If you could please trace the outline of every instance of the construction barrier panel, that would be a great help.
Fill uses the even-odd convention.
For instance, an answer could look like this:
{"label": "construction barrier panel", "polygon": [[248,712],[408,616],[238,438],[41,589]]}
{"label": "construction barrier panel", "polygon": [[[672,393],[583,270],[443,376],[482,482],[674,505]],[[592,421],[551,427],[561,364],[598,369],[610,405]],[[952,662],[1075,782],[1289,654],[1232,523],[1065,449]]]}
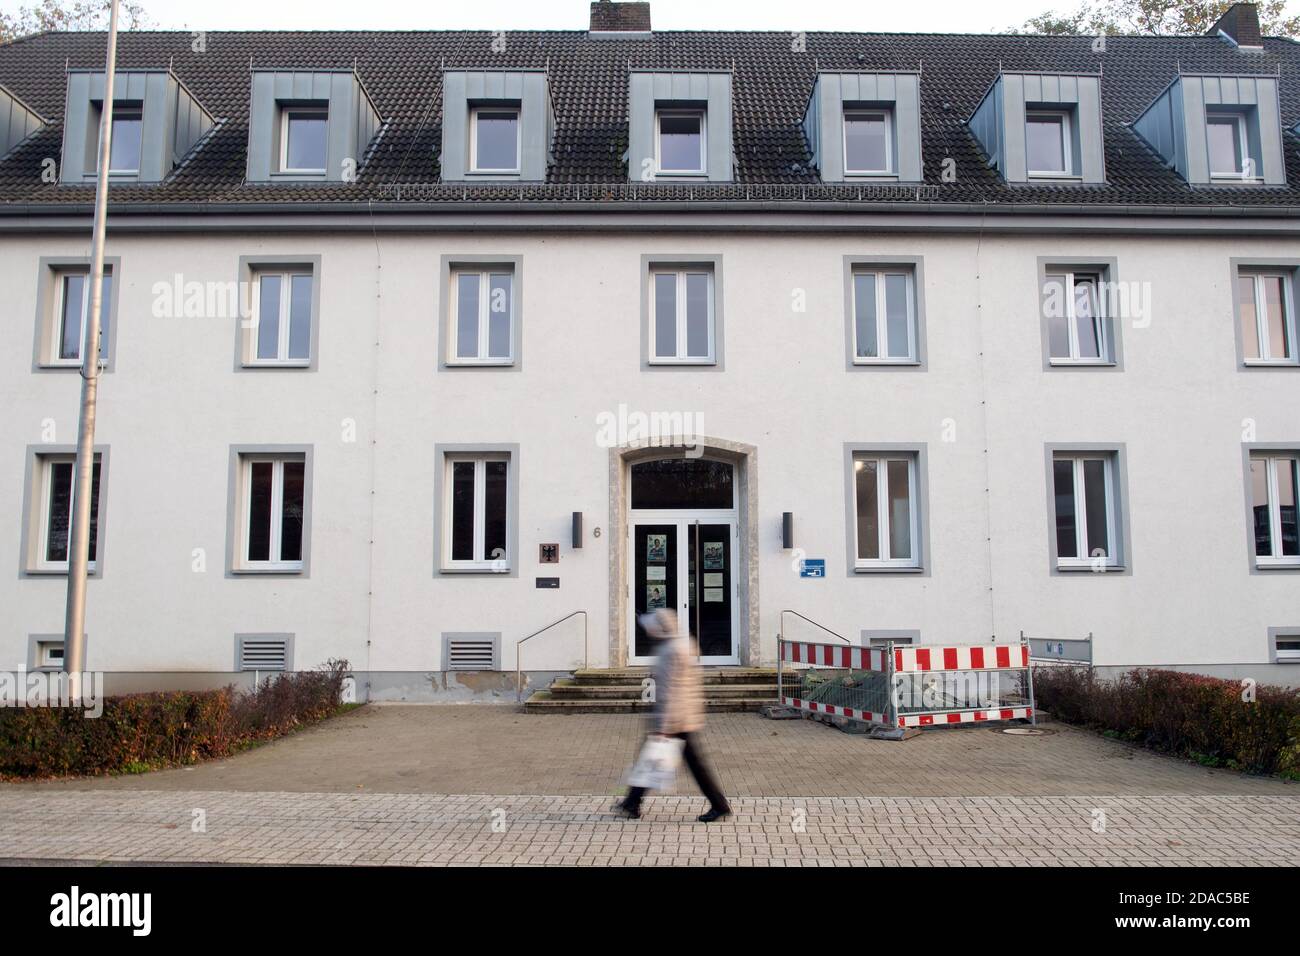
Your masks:
{"label": "construction barrier panel", "polygon": [[778,639],[778,694],[783,704],[804,710],[893,727],[918,727],[1035,718],[1029,643],[937,646],[887,645],[883,647],[863,647]]}

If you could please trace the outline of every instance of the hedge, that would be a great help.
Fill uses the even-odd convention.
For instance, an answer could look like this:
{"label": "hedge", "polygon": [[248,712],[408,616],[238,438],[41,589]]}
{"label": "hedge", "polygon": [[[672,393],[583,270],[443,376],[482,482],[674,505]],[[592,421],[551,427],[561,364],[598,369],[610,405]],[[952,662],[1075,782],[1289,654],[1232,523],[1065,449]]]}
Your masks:
{"label": "hedge", "polygon": [[1209,766],[1221,766],[1259,774],[1277,774],[1300,780],[1300,690],[1270,685],[1256,685],[1251,701],[1240,682],[1181,672],[1150,669],[1136,669],[1112,680],[1100,680],[1091,668],[1053,666],[1034,669],[1035,703],[1064,722],[1087,726],[1157,750],[1194,759]]}
{"label": "hedge", "polygon": [[218,690],[145,693],[105,698],[101,717],[89,719],[79,708],[0,708],[0,777],[44,777],[68,775],[99,775],[157,769],[228,756],[261,741],[272,739],[337,713],[348,662],[332,660],[317,671],[279,674],[250,691],[237,690],[233,685]]}

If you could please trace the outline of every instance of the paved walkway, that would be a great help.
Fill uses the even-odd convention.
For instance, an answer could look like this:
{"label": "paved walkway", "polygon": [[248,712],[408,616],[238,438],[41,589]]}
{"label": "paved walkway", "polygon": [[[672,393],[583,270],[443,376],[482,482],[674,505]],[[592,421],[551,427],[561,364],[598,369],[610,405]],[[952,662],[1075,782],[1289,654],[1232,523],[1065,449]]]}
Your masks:
{"label": "paved walkway", "polygon": [[[620,781],[634,757],[646,724],[636,715],[526,715],[502,706],[372,705],[241,756],[189,768],[136,776],[21,785],[43,789],[105,789],[486,794],[602,795],[620,793]],[[988,727],[941,728],[903,742],[867,740],[808,720],[770,721],[753,714],[711,715],[703,742],[728,794],[756,796],[995,796],[1115,794],[1240,795],[1300,795],[1300,786],[1194,766],[1059,724],[1043,724],[1055,734],[1041,737],[1010,736]],[[682,792],[696,793],[688,780]]]}
{"label": "paved walkway", "polygon": [[383,706],[363,709],[239,757],[191,768],[139,776],[0,786],[0,857],[15,861],[392,864],[963,865],[1300,865],[1300,786],[1201,768],[1056,724],[1046,737],[1013,737],[985,727],[934,731],[901,743],[864,740],[808,721],[767,721],[753,715],[717,715],[704,738],[737,813],[709,827],[693,821],[705,804],[687,780],[676,795],[651,797],[642,821],[624,821],[610,811],[620,778],[635,752],[643,724],[637,717],[608,715],[528,716],[503,707]]}

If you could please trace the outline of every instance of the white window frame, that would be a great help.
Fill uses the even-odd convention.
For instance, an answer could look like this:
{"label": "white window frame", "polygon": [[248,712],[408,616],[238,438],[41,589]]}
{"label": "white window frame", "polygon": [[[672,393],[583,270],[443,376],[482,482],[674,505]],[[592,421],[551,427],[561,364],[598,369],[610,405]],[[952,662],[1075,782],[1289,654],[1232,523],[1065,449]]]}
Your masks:
{"label": "white window frame", "polygon": [[[1097,567],[1098,557],[1092,556],[1087,547],[1088,535],[1084,465],[1088,461],[1102,461],[1104,466],[1105,504],[1109,552],[1102,560],[1103,568],[1120,568],[1119,526],[1117,504],[1116,459],[1112,453],[1075,453],[1061,452],[1053,455],[1053,491],[1055,487],[1055,462],[1070,461],[1073,465],[1073,485],[1075,524],[1075,557],[1061,557],[1059,539],[1056,544],[1057,555],[1053,555],[1060,569],[1091,569]],[[1055,528],[1058,522],[1055,492],[1052,501],[1052,520]]]}
{"label": "white window frame", "polygon": [[[707,122],[707,110],[702,108],[698,109],[681,109],[677,108],[665,109],[655,108],[655,162],[656,176],[696,176],[707,175],[708,163]],[[666,117],[694,116],[698,118],[700,134],[700,166],[695,169],[663,169],[661,158],[661,118]]]}
{"label": "white window frame", "polygon": [[[115,104],[113,109],[112,123],[131,118],[136,118],[140,123],[140,140],[136,154],[143,159],[143,105],[119,106]],[[110,143],[109,170],[110,176],[139,176],[139,167],[127,169],[120,169],[112,167],[111,144],[115,137],[110,137]],[[98,157],[101,152],[97,148],[96,169],[98,169]],[[100,114],[102,120],[103,105],[101,103]]]}
{"label": "white window frame", "polygon": [[[1266,486],[1272,554],[1262,556],[1254,553],[1254,526],[1251,527],[1252,554],[1257,568],[1291,568],[1300,567],[1300,555],[1285,555],[1281,553],[1283,546],[1281,512],[1279,500],[1278,465],[1283,461],[1296,470],[1300,452],[1259,452],[1250,454],[1250,462],[1264,462],[1266,469]],[[1254,490],[1252,486],[1251,491],[1252,517],[1254,512]],[[1296,494],[1300,497],[1300,486]]]}
{"label": "white window frame", "polygon": [[[1026,126],[1026,142],[1028,137],[1028,126],[1031,121],[1049,119],[1059,121],[1062,146],[1063,170],[1043,170],[1027,169],[1027,175],[1031,177],[1056,178],[1074,177],[1071,111],[1058,109],[1035,109],[1026,111],[1025,122]],[[1028,148],[1026,143],[1026,160],[1028,157]]]}
{"label": "white window frame", "polygon": [[[1065,281],[1064,300],[1070,355],[1065,357],[1052,356],[1051,351],[1050,318],[1045,317],[1049,324],[1047,332],[1049,365],[1113,365],[1115,361],[1110,340],[1106,288],[1106,272],[1101,269],[1094,271],[1054,270],[1049,267],[1044,274],[1047,282],[1060,275]],[[1094,318],[1099,347],[1099,356],[1095,358],[1081,356],[1075,310],[1076,304],[1076,277],[1090,278],[1095,281],[1097,312]]]}
{"label": "white window frame", "polygon": [[1275,662],[1279,664],[1300,664],[1300,650],[1282,650],[1279,645],[1283,642],[1300,641],[1300,630],[1295,631],[1284,631],[1274,634],[1272,638],[1273,642],[1272,650]]}
{"label": "white window frame", "polygon": [[[709,265],[677,267],[652,265],[649,270],[648,337],[648,355],[650,364],[707,365],[717,365],[716,329],[716,299],[715,270]],[[702,275],[707,277],[707,319],[708,353],[706,357],[687,355],[687,275]],[[658,354],[656,336],[656,306],[657,284],[654,277],[661,275],[675,275],[676,355],[666,356]]]}
{"label": "white window frame", "polygon": [[[72,524],[77,486],[76,455],[55,454],[38,457],[40,472],[40,492],[39,531],[34,566],[36,570],[43,572],[69,571],[73,532]],[[52,561],[47,558],[48,552],[50,525],[50,510],[53,488],[53,468],[54,464],[72,464],[70,480],[68,550],[69,558],[62,561]],[[88,573],[93,573],[97,568],[97,557],[103,546],[102,537],[97,537],[96,558],[88,561]],[[100,488],[102,493],[104,475],[102,457],[96,452],[93,461],[100,466]],[[102,502],[99,510],[102,516]]]}
{"label": "white window frame", "polygon": [[[841,126],[841,132],[844,174],[848,176],[876,176],[893,174],[893,110],[882,108],[874,109],[850,109],[844,111]],[[877,169],[858,169],[850,167],[848,152],[848,124],[851,119],[878,118],[883,119],[885,131],[885,167]]]}
{"label": "white window frame", "polygon": [[[37,646],[37,654],[35,663],[38,668],[48,668],[63,669],[65,658],[64,641],[38,641]],[[57,649],[58,655],[56,660],[53,654]]]}
{"label": "white window frame", "polygon": [[[303,570],[307,547],[306,526],[306,502],[308,473],[304,457],[296,455],[279,456],[262,454],[241,454],[240,466],[241,484],[241,542],[239,554],[240,568],[245,570],[299,572]],[[288,561],[280,559],[284,503],[284,465],[289,462],[304,464],[302,559]],[[260,463],[272,463],[271,526],[269,530],[269,559],[256,561],[248,556],[251,543],[251,524],[252,475],[253,465]]]}
{"label": "white window frame", "polygon": [[[280,106],[279,168],[277,172],[289,174],[314,175],[323,175],[327,172],[329,140],[329,106]],[[323,165],[318,168],[292,168],[288,166],[289,136],[290,117],[297,115],[309,115],[315,118],[323,118],[326,123],[326,136],[325,141],[326,155],[322,157]]]}
{"label": "white window frame", "polygon": [[[854,509],[853,540],[855,569],[865,570],[887,568],[919,569],[921,565],[920,544],[920,505],[918,493],[918,456],[913,453],[879,453],[866,451],[853,453],[852,458],[852,481]],[[890,553],[891,519],[889,513],[889,488],[888,463],[904,460],[908,466],[908,482],[911,558],[884,557]],[[859,518],[857,506],[857,482],[858,462],[874,461],[876,465],[876,477],[878,552],[880,559],[860,558],[859,537]]]}
{"label": "white window frame", "polygon": [[[482,106],[470,108],[469,127],[469,172],[477,174],[520,174],[522,166],[522,112],[519,107],[509,106]],[[483,167],[477,166],[478,116],[480,112],[497,113],[514,113],[516,125],[516,139],[515,162],[513,166],[507,168]]]}
{"label": "white window frame", "polygon": [[[1257,343],[1261,354],[1256,357],[1246,356],[1244,337],[1242,341],[1242,359],[1244,365],[1279,365],[1288,366],[1300,363],[1300,350],[1297,346],[1296,334],[1297,330],[1292,288],[1294,276],[1291,272],[1249,269],[1239,269],[1237,277],[1239,283],[1241,279],[1249,278],[1253,280]],[[1271,355],[1271,339],[1263,285],[1267,279],[1281,279],[1284,333],[1291,350],[1291,356],[1275,357]],[[1239,302],[1235,321],[1241,322]]]}
{"label": "white window frame", "polygon": [[[510,454],[490,452],[478,453],[447,452],[444,457],[443,522],[443,552],[442,569],[447,570],[466,570],[509,574],[515,556],[509,552],[512,538],[510,525],[512,518],[509,498],[511,482],[510,471],[513,466]],[[453,559],[453,537],[454,465],[467,462],[474,463],[473,559]],[[485,554],[486,496],[486,466],[488,462],[504,462],[506,466],[506,553],[503,558],[495,559]]]}
{"label": "white window frame", "polygon": [[[918,363],[917,351],[918,321],[915,287],[915,270],[908,268],[892,268],[854,267],[851,274],[852,278],[851,287],[854,298],[852,313],[852,360],[854,365],[885,365],[892,364],[913,365]],[[902,275],[906,281],[906,300],[908,319],[908,354],[904,356],[888,356],[888,318],[886,310],[886,277]],[[876,321],[878,350],[887,354],[872,357],[858,355],[857,291],[856,278],[861,275],[875,275]]]}
{"label": "white window frame", "polygon": [[[50,318],[50,328],[47,365],[63,367],[81,367],[83,360],[83,355],[89,330],[89,317],[91,293],[93,284],[91,272],[87,269],[68,268],[54,270],[55,292],[53,298],[54,310]],[[81,309],[81,332],[76,359],[65,359],[59,355],[65,322],[66,281],[69,276],[84,276]],[[112,289],[110,284],[110,298],[101,302],[101,352],[106,350],[103,322],[104,316],[109,314]],[[111,268],[105,264],[104,277],[109,278],[111,283],[112,273]],[[101,369],[107,364],[107,356],[101,355],[99,362]]]}
{"label": "white window frame", "polygon": [[[1212,179],[1244,179],[1249,180],[1258,178],[1258,174],[1246,177],[1244,168],[1247,161],[1252,159],[1249,154],[1250,147],[1245,114],[1235,111],[1207,110],[1205,115],[1207,150],[1207,164],[1210,168],[1209,172]],[[1226,122],[1232,123],[1235,131],[1235,158],[1236,168],[1230,171],[1213,169],[1213,153],[1208,147],[1209,136],[1208,129],[1210,125],[1217,125]]]}
{"label": "white window frame", "polygon": [[[449,307],[446,364],[453,365],[509,366],[515,363],[515,340],[517,316],[517,293],[515,269],[510,266],[468,266],[455,266],[450,271],[448,290]],[[506,357],[489,357],[489,334],[491,278],[504,275],[510,280],[509,351]],[[478,339],[475,357],[458,356],[459,317],[459,278],[468,275],[477,275],[479,280]]]}
{"label": "white window frame", "polygon": [[[254,282],[251,307],[253,317],[246,339],[245,364],[249,366],[276,366],[305,367],[310,366],[312,353],[315,348],[313,322],[309,315],[308,332],[308,355],[304,358],[289,358],[291,320],[292,280],[296,277],[308,277],[312,284],[311,296],[314,301],[316,295],[314,270],[301,268],[284,270],[255,267],[252,274]],[[261,321],[261,282],[264,277],[277,277],[280,281],[279,315],[275,318],[278,324],[277,355],[273,358],[258,357],[258,340]],[[314,302],[309,302],[309,310],[314,308]]]}

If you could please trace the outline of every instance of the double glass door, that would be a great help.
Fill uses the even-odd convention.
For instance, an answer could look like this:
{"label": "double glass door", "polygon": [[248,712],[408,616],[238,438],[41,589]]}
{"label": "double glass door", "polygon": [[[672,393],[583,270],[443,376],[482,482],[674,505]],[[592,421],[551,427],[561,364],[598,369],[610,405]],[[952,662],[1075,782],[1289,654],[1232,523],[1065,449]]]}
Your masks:
{"label": "double glass door", "polygon": [[697,640],[702,664],[739,664],[736,646],[737,570],[736,520],[732,519],[656,517],[634,519],[631,524],[631,596],[632,620],[629,632],[634,635],[628,663],[647,664],[654,658],[654,646],[638,622],[639,615],[661,608],[676,610],[680,624]]}

